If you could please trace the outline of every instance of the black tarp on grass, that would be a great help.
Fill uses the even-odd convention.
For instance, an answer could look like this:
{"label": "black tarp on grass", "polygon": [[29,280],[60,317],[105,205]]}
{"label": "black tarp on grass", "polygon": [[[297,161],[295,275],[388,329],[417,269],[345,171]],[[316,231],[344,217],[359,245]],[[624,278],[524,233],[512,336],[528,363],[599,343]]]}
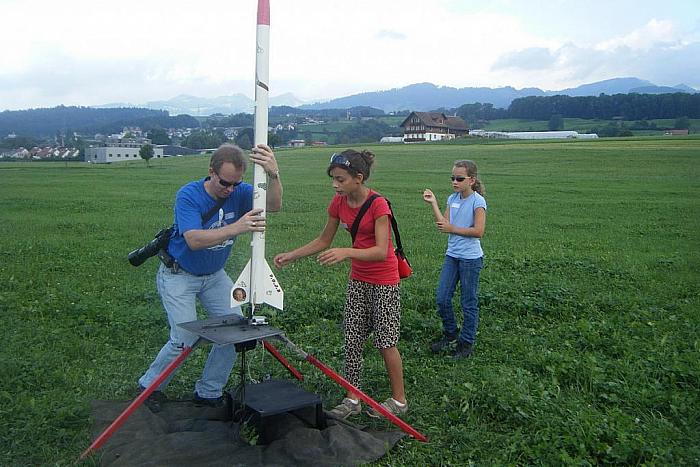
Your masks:
{"label": "black tarp on grass", "polygon": [[[231,421],[230,409],[216,409],[197,406],[188,401],[167,401],[160,412],[154,414],[145,406],[140,406],[95,455],[100,457],[101,465],[106,466],[320,466],[355,465],[374,461],[384,456],[405,434],[399,431],[365,431],[353,424],[326,417],[327,426],[323,431],[313,427],[297,416],[287,413],[266,419],[266,436],[269,443],[265,445],[251,445],[240,437],[241,425]],[[97,437],[131,402],[92,401],[93,438]],[[253,436],[257,432],[244,425],[244,434],[250,432]]]}

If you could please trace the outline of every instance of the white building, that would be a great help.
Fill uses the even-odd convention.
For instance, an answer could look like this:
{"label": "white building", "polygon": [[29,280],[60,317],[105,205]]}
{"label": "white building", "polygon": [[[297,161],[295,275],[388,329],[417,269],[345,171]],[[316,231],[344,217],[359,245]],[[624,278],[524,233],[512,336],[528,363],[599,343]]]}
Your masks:
{"label": "white building", "polygon": [[404,141],[404,138],[400,136],[399,137],[391,136],[385,136],[380,139],[380,143],[400,143]]}
{"label": "white building", "polygon": [[[146,144],[150,144],[149,140],[138,141],[132,140],[126,140],[110,138],[105,146],[91,147],[85,149],[85,161],[93,163],[107,163],[140,160],[139,150]],[[153,146],[154,153],[153,158],[163,158],[163,148]]]}
{"label": "white building", "polygon": [[598,134],[581,134],[575,131],[544,131],[522,132],[505,132],[497,131],[475,130],[470,130],[468,135],[473,136],[486,138],[507,139],[594,139],[598,138]]}

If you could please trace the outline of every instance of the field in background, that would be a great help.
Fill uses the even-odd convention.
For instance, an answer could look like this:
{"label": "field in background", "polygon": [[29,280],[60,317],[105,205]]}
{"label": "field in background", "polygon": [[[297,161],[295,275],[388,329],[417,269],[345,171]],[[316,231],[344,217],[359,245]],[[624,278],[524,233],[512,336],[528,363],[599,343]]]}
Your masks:
{"label": "field in background", "polygon": [[[406,421],[431,438],[428,445],[405,439],[379,465],[420,465],[608,463],[699,464],[700,459],[700,138],[660,138],[561,142],[373,146],[378,161],[368,184],[391,199],[415,275],[403,283],[402,351],[410,410]],[[154,281],[156,258],[135,269],[126,262],[126,253],[148,241],[158,229],[170,222],[174,192],[183,184],[206,173],[207,157],[182,157],[137,164],[98,166],[84,164],[10,163],[0,164],[0,333],[4,356],[1,362],[0,464],[70,464],[90,443],[89,401],[93,399],[130,399],[137,380],[168,336]],[[421,199],[421,189],[431,187],[443,204],[450,191],[449,175],[453,160],[475,159],[487,191],[486,260],[481,282],[481,324],[474,358],[456,362],[429,354],[428,343],[440,333],[434,310],[434,291],[447,238],[434,229],[429,207]],[[348,265],[324,269],[308,258],[276,273],[286,293],[285,312],[271,313],[272,323],[285,330],[292,340],[335,369],[342,369],[341,315]],[[270,216],[267,258],[314,238],[323,226],[332,190],[325,171],[330,148],[278,151],[285,191],[284,212]],[[201,348],[187,361],[167,391],[170,397],[189,397],[207,352]],[[305,388],[320,393],[330,406],[342,396],[342,390],[310,366],[286,355],[306,375]],[[379,400],[390,393],[379,356],[367,348],[364,389]],[[252,376],[286,376],[284,369],[257,350],[250,354]],[[249,255],[249,237],[241,237],[226,268],[235,278]],[[388,427],[363,415],[360,421],[375,428]],[[336,244],[349,245],[348,236],[340,234]],[[237,384],[237,368],[229,384]]]}
{"label": "field in background", "polygon": [[[333,122],[298,125],[299,137],[316,141],[322,141],[334,143],[343,130],[357,124],[357,120],[341,120]],[[549,122],[545,120],[501,119],[490,121],[478,127],[488,131],[548,131]],[[595,130],[601,131],[605,127],[611,124],[616,126],[623,125],[627,128],[636,128],[637,121],[584,119],[574,118],[564,118],[564,130],[582,133],[589,133]],[[660,136],[664,134],[666,128],[674,128],[675,119],[652,119],[647,123],[655,125],[657,129],[635,129],[631,130],[634,136]],[[402,130],[399,126],[406,117],[385,116],[376,118],[379,122],[383,122],[392,127],[396,135],[402,134]],[[700,119],[689,119],[690,135],[700,133]]]}

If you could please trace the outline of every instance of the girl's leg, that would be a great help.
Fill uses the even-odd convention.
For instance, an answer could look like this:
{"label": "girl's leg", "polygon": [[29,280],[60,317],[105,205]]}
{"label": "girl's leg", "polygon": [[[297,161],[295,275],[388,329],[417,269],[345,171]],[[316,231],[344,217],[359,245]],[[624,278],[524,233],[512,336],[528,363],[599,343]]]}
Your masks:
{"label": "girl's leg", "polygon": [[402,359],[397,346],[400,336],[401,307],[400,294],[400,286],[372,285],[373,292],[372,301],[373,312],[372,317],[372,329],[374,333],[374,344],[380,351],[384,361],[388,376],[393,398],[398,402],[406,403],[403,375]]}
{"label": "girl's leg", "polygon": [[474,344],[476,336],[479,320],[479,312],[478,291],[480,271],[483,265],[483,258],[460,260],[459,270],[461,285],[461,305],[464,319],[459,341]]}
{"label": "girl's leg", "polygon": [[403,375],[402,360],[397,347],[391,347],[380,350],[383,357],[389,380],[393,399],[397,401],[405,404],[406,400]]}
{"label": "girl's leg", "polygon": [[[365,287],[370,285],[359,281],[352,280],[348,283],[344,313],[344,345],[345,349],[344,364],[344,374],[346,379],[356,387],[360,388],[363,363],[363,351],[364,345],[369,336],[371,323],[369,294]],[[354,400],[359,399],[355,393],[348,392],[347,397]]]}
{"label": "girl's leg", "polygon": [[437,290],[436,297],[438,313],[443,322],[443,330],[446,335],[454,335],[457,331],[457,326],[454,315],[452,304],[452,300],[456,287],[458,281],[460,277],[459,264],[458,260],[449,256],[445,256]]}

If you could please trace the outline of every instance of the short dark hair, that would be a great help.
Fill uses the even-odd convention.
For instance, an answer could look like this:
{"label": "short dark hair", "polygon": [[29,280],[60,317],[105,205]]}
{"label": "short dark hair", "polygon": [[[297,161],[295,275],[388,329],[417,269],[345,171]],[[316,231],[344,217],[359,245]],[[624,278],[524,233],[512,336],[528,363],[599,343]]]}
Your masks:
{"label": "short dark hair", "polygon": [[232,163],[237,169],[241,169],[245,172],[247,165],[247,161],[241,148],[236,145],[228,143],[225,143],[218,147],[213,154],[210,161],[210,166],[217,174],[224,163]]}

